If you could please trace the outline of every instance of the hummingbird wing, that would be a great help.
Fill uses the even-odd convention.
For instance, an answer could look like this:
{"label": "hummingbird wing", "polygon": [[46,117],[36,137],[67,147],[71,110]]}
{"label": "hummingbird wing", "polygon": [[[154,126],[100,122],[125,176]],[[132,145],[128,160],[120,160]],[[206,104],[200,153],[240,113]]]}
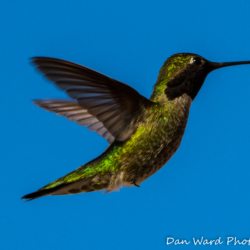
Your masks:
{"label": "hummingbird wing", "polygon": [[63,116],[65,116],[68,120],[76,122],[80,125],[83,126],[88,126],[88,130],[89,129],[96,132],[100,135],[103,136],[110,144],[114,139],[114,138],[98,119],[94,116],[88,113],[87,109],[82,108],[78,103],[79,102],[69,100],[57,99],[47,99],[43,100],[34,100],[33,103],[42,108],[43,108],[48,111],[54,112],[58,115]]}
{"label": "hummingbird wing", "polygon": [[42,74],[43,73],[47,79],[55,83],[57,87],[64,91],[72,98],[77,100],[78,104],[101,123],[113,137],[119,141],[125,141],[133,134],[137,127],[138,120],[143,112],[143,110],[149,108],[153,103],[138,93],[136,90],[125,84],[81,65],[58,59],[45,57],[33,57],[32,62]]}

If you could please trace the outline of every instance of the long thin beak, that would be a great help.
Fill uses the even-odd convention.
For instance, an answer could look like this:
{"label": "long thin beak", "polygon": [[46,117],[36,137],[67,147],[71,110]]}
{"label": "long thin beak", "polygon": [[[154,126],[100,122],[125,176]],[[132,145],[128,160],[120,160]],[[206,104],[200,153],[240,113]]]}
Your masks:
{"label": "long thin beak", "polygon": [[239,65],[246,64],[250,64],[250,61],[240,61],[236,62],[229,62],[217,63],[211,62],[211,65],[210,72],[217,69],[225,67]]}

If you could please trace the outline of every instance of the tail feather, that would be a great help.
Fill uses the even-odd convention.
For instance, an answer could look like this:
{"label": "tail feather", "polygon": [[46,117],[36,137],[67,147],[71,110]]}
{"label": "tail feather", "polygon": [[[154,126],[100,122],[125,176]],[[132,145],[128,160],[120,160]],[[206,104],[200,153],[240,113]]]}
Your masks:
{"label": "tail feather", "polygon": [[22,199],[27,199],[27,201],[29,201],[48,195],[60,195],[75,194],[85,192],[99,191],[105,189],[107,189],[109,184],[109,178],[106,176],[95,175],[95,176],[88,178],[75,181],[68,183],[61,183],[54,187],[49,187],[50,184],[42,188],[35,192],[26,195],[21,198]]}
{"label": "tail feather", "polygon": [[59,185],[53,188],[47,189],[39,189],[38,191],[30,193],[22,197],[21,199],[28,199],[25,201],[30,201],[47,195],[51,195],[62,188],[63,188],[69,184],[62,184],[60,185]]}

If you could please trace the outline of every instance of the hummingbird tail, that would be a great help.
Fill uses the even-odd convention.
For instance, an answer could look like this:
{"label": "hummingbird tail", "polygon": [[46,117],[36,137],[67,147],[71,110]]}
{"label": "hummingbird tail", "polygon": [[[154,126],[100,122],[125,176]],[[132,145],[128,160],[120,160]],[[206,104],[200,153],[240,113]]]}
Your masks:
{"label": "hummingbird tail", "polygon": [[[35,192],[26,195],[21,198],[23,199],[27,199],[27,201],[30,201],[34,199],[49,195],[59,195],[76,194],[86,192],[98,191],[106,189],[106,192],[115,191],[109,188],[114,186],[109,175],[104,175],[96,174],[95,176],[88,178],[70,182],[66,183],[67,182],[61,183],[59,182],[56,186],[52,186],[51,183]],[[55,182],[51,182],[53,183],[57,182],[56,180]]]}
{"label": "hummingbird tail", "polygon": [[48,195],[50,195],[57,190],[59,189],[57,188],[61,188],[59,186],[54,188],[48,189],[39,189],[38,191],[30,193],[22,197],[21,199],[28,199],[25,201],[30,201],[35,199],[38,198]]}

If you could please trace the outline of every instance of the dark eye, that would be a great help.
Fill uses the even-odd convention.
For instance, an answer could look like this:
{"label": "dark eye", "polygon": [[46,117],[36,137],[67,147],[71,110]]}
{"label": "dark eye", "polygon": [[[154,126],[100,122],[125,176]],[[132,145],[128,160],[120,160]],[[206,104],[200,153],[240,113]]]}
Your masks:
{"label": "dark eye", "polygon": [[192,61],[193,64],[200,65],[202,64],[202,60],[198,57],[194,57]]}

